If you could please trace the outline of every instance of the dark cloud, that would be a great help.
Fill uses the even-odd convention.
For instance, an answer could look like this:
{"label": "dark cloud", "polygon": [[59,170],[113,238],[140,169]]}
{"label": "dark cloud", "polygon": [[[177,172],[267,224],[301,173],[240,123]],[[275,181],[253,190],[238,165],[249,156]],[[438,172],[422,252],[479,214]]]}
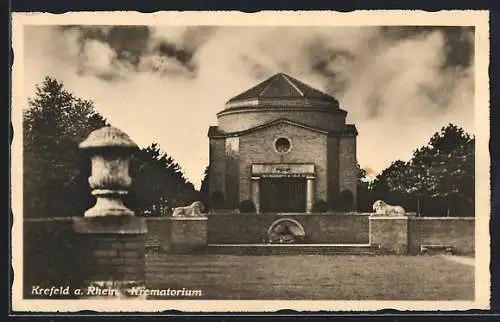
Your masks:
{"label": "dark cloud", "polygon": [[[397,45],[399,41],[423,39],[433,32],[439,32],[443,35],[444,43],[442,63],[438,70],[440,82],[429,82],[434,85],[421,84],[415,92],[428,102],[432,102],[431,106],[447,107],[452,103],[454,88],[465,75],[459,75],[472,64],[474,52],[474,28],[469,27],[427,26],[392,26],[390,27],[380,27],[378,32],[367,38],[365,45],[366,50],[373,55],[383,54],[387,46]],[[306,62],[313,73],[322,77],[326,92],[334,96],[342,96],[346,90],[355,86],[356,79],[352,78],[353,69],[359,69],[364,60],[368,57],[366,52],[353,52],[347,49],[340,49],[333,43],[327,41],[323,38],[318,38],[306,45],[305,56]],[[385,102],[384,98],[387,83],[391,80],[393,74],[389,73],[381,78],[384,82],[374,82],[360,94],[363,98],[365,109],[363,113],[366,119],[373,119],[379,117],[383,111]]]}
{"label": "dark cloud", "polygon": [[[341,71],[331,68],[341,60],[345,60],[352,61],[354,58],[347,53],[343,52],[336,52],[332,51],[331,53],[330,59],[318,59],[312,63],[312,71],[317,73],[326,79],[326,90],[331,94],[335,95],[343,92],[347,84],[347,81]],[[342,63],[340,64],[345,64],[345,61]]]}
{"label": "dark cloud", "polygon": [[[59,30],[63,32],[70,30],[76,30],[78,33],[78,38],[79,52],[83,59],[78,60],[77,74],[81,76],[86,76],[90,75],[105,81],[116,81],[123,77],[115,67],[121,63],[136,69],[139,65],[141,56],[145,53],[149,41],[151,37],[151,32],[148,26],[93,26],[71,25],[69,26],[60,26]],[[87,43],[92,40],[107,44],[116,54],[111,63],[110,69],[104,72],[88,69],[86,63],[86,56],[85,47]]]}
{"label": "dark cloud", "polygon": [[326,81],[326,91],[330,94],[335,95],[343,92],[347,83],[347,81],[340,68],[353,63],[356,58],[353,54],[345,50],[335,49],[331,48],[323,41],[313,41],[308,47],[306,51],[310,62],[310,67],[313,73],[316,73],[323,77]]}
{"label": "dark cloud", "polygon": [[398,40],[415,37],[424,36],[429,33],[438,31],[443,34],[445,41],[445,59],[441,68],[450,68],[459,67],[466,68],[470,66],[472,62],[474,54],[474,27],[464,26],[384,26],[380,28],[382,35],[389,39]]}
{"label": "dark cloud", "polygon": [[474,27],[447,27],[441,30],[444,32],[446,39],[446,47],[445,47],[447,58],[444,67],[450,66],[451,67],[462,67],[466,68],[470,66],[473,60],[474,54]]}
{"label": "dark cloud", "polygon": [[188,70],[192,72],[196,70],[196,65],[192,62],[192,58],[195,51],[191,51],[184,49],[180,48],[175,44],[171,42],[166,41],[162,41],[152,50],[160,56],[162,56],[175,59],[183,66],[187,68]]}
{"label": "dark cloud", "polygon": [[[190,26],[183,29],[181,40],[174,41],[166,38],[162,39],[153,47],[152,52],[153,55],[158,55],[159,58],[165,57],[169,60],[173,59],[188,73],[183,73],[176,69],[172,70],[159,68],[160,74],[162,76],[176,76],[195,77],[199,67],[197,63],[194,59],[194,56],[197,51],[209,38],[217,29],[219,27],[203,26]],[[157,70],[154,67],[153,70]]]}
{"label": "dark cloud", "polygon": [[107,42],[110,46],[110,47],[116,51],[118,60],[125,60],[135,66],[139,64],[141,56],[145,52],[149,39],[150,41],[151,32],[147,26],[121,26],[119,27],[112,27],[107,34]]}
{"label": "dark cloud", "polygon": [[[79,34],[78,40],[80,48],[80,54],[85,54],[85,45],[88,40],[96,40],[108,45],[116,54],[113,62],[120,63],[124,63],[137,71],[143,55],[158,55],[159,58],[164,57],[175,60],[188,71],[191,76],[197,71],[198,65],[193,61],[193,57],[196,51],[213,33],[218,28],[209,26],[189,27],[183,32],[182,42],[180,44],[166,39],[153,40],[153,29],[147,26],[63,26],[58,28],[63,32],[67,30],[77,30]],[[97,77],[106,81],[113,81],[120,78],[118,74],[115,75],[111,72],[103,74],[86,70],[82,62],[77,70],[80,75],[88,75],[93,74]],[[159,76],[165,76],[170,73],[161,70]],[[150,66],[151,71],[155,72],[160,69]],[[153,41],[159,41],[151,47],[149,45]],[[174,75],[181,75],[175,71]]]}
{"label": "dark cloud", "polygon": [[104,81],[109,82],[119,81],[119,80],[123,79],[123,76],[119,73],[112,70],[104,71],[89,70],[82,65],[81,65],[77,67],[76,72],[77,75],[82,77],[87,76],[92,76]]}
{"label": "dark cloud", "polygon": [[258,81],[264,80],[265,79],[271,75],[272,71],[265,67],[265,66],[258,62],[248,54],[241,54],[240,56],[240,60],[245,70],[247,70],[252,78]]}
{"label": "dark cloud", "polygon": [[83,53],[85,42],[89,40],[97,40],[109,45],[109,47],[115,51],[117,55],[116,59],[120,61],[124,61],[131,64],[132,66],[136,66],[140,63],[140,58],[147,48],[147,44],[151,36],[151,32],[148,26],[67,26],[63,26],[62,30],[74,29],[78,30],[79,34],[80,51]]}

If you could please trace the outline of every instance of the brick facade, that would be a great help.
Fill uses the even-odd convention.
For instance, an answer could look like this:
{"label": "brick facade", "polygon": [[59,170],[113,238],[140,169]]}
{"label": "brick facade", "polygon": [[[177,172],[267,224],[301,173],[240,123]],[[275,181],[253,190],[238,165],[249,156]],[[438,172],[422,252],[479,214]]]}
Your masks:
{"label": "brick facade", "polygon": [[[327,152],[326,147],[326,135],[299,127],[291,124],[282,123],[251,133],[244,135],[240,138],[240,176],[239,180],[240,190],[240,200],[251,199],[251,164],[262,163],[314,163],[316,172],[315,187],[316,197],[326,200],[327,196],[326,167]],[[286,137],[291,140],[292,147],[289,153],[281,155],[276,152],[274,146],[275,140],[280,137]]]}
{"label": "brick facade", "polygon": [[[218,124],[209,129],[210,146],[209,189],[211,195],[217,191],[224,194],[226,208],[235,209],[242,200],[255,200],[258,194],[259,184],[255,182],[259,177],[252,179],[252,165],[259,164],[279,165],[302,164],[314,167],[314,173],[307,176],[306,200],[306,211],[310,212],[314,201],[321,199],[327,202],[331,209],[339,209],[340,192],[347,190],[352,193],[353,203],[351,210],[356,210],[356,189],[357,185],[356,138],[357,132],[354,125],[345,123],[347,112],[340,109],[336,100],[286,75],[278,74],[226,103],[226,108],[217,114]],[[291,150],[286,153],[277,153],[275,143],[279,137],[287,138],[291,143]],[[290,174],[305,177],[306,174]]]}
{"label": "brick facade", "polygon": [[225,138],[210,138],[209,155],[209,178],[210,196],[215,192],[220,192],[225,195],[225,173],[226,169],[225,156]]}
{"label": "brick facade", "polygon": [[283,106],[275,109],[268,108],[256,111],[251,109],[240,110],[236,112],[226,113],[222,113],[218,115],[218,126],[222,132],[233,132],[246,130],[279,119],[286,119],[326,131],[338,129],[342,129],[345,124],[345,115],[343,112],[333,113],[320,108],[292,108],[287,105],[285,109]]}
{"label": "brick facade", "polygon": [[339,148],[338,152],[339,160],[339,177],[338,181],[339,185],[339,195],[342,191],[346,190],[350,191],[353,195],[353,206],[356,210],[357,192],[357,171],[356,148],[356,137],[341,137],[339,140]]}

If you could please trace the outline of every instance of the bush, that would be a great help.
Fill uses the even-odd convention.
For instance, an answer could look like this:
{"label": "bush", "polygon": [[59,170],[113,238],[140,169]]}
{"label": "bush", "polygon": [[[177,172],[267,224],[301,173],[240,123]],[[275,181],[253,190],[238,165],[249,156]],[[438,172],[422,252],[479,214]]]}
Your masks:
{"label": "bush", "polygon": [[322,199],[319,199],[314,202],[312,211],[315,212],[323,213],[328,211],[328,205],[326,201]]}
{"label": "bush", "polygon": [[220,209],[224,208],[225,200],[224,194],[218,191],[216,191],[212,193],[210,200],[210,205],[209,205],[211,209]]}
{"label": "bush", "polygon": [[256,212],[256,208],[254,204],[251,200],[244,200],[239,203],[239,211],[242,213],[254,213]]}
{"label": "bush", "polygon": [[344,211],[348,211],[353,210],[354,197],[353,193],[349,190],[342,190],[340,194],[340,202],[341,210]]}

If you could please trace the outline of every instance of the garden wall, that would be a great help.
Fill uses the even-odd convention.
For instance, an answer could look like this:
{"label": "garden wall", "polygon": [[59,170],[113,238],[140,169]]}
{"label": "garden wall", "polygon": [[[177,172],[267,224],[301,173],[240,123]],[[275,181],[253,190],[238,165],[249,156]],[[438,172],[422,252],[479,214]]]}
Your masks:
{"label": "garden wall", "polygon": [[369,214],[343,214],[339,213],[311,214],[255,214],[220,214],[208,216],[208,244],[244,244],[261,243],[263,239],[267,236],[267,231],[271,224],[277,220],[286,218],[298,221],[303,227],[310,243],[324,244],[325,243],[338,244],[342,243],[347,244],[369,244]]}
{"label": "garden wall", "polygon": [[420,245],[427,244],[450,245],[454,247],[457,254],[470,255],[474,255],[475,251],[475,219],[472,217],[413,217],[408,222],[408,250],[410,254],[418,254]]}
{"label": "garden wall", "polygon": [[[147,229],[137,230],[126,223],[111,223],[114,230],[104,234],[99,231],[90,231],[91,235],[77,231],[82,218],[69,218],[25,219],[23,235],[24,285],[24,296],[30,298],[31,286],[77,285],[81,283],[84,274],[89,275],[90,271],[85,268],[85,263],[116,262],[122,263],[118,271],[131,271],[141,267],[144,246],[159,246],[167,252],[188,251],[202,248],[208,244],[244,244],[261,243],[272,223],[279,219],[290,219],[298,221],[303,227],[311,243],[322,244],[378,244],[390,253],[417,255],[422,244],[447,245],[453,246],[457,254],[474,255],[475,245],[475,218],[392,217],[376,218],[365,214],[225,214],[209,215],[207,219],[146,218]],[[140,241],[143,230],[145,234],[145,242]],[[138,258],[125,258],[126,253]],[[128,227],[128,233],[124,234],[124,227]],[[86,219],[82,224],[88,229]],[[144,219],[137,218],[138,224]]]}
{"label": "garden wall", "polygon": [[[110,216],[86,218],[81,216],[76,217],[33,219],[24,219],[23,229],[23,297],[28,299],[57,298],[79,298],[87,294],[73,292],[80,288],[84,290],[95,282],[115,282],[124,281],[144,282],[144,272],[145,265],[144,256],[146,233],[145,219],[131,216]],[[55,294],[39,293],[41,288],[72,289],[71,293]]]}
{"label": "garden wall", "polygon": [[41,298],[32,294],[32,287],[43,287],[60,286],[60,285],[76,287],[81,284],[80,268],[81,264],[79,256],[78,241],[77,237],[72,228],[72,218],[68,217],[66,218],[30,219],[24,219],[23,244],[23,293],[25,298]]}
{"label": "garden wall", "polygon": [[151,246],[157,246],[161,247],[164,251],[169,251],[171,247],[171,221],[166,217],[151,217],[146,219],[146,222],[148,230],[146,241],[146,247]]}

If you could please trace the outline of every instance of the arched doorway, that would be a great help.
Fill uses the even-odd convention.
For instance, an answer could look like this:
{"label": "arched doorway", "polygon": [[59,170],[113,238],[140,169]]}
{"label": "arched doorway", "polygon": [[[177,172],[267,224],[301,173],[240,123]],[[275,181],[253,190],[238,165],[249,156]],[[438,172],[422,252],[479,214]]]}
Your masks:
{"label": "arched doorway", "polygon": [[305,231],[302,225],[297,221],[293,219],[287,218],[283,218],[277,220],[270,225],[267,232],[268,241],[269,243],[286,244],[301,243],[305,241],[306,235]]}

